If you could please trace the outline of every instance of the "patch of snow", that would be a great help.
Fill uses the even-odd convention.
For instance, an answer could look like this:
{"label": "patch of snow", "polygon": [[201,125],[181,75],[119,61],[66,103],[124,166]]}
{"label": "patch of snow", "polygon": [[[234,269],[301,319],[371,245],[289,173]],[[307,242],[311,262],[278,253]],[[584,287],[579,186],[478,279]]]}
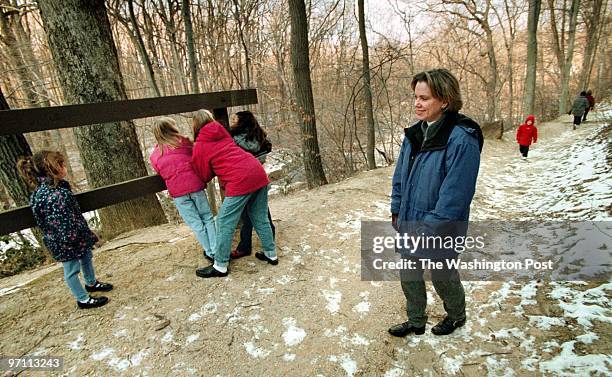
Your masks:
{"label": "patch of snow", "polygon": [[70,348],[72,350],[77,350],[81,349],[81,344],[84,340],[85,339],[83,335],[83,333],[79,333],[77,337],[77,339],[72,342],[68,343],[68,348]]}
{"label": "patch of snow", "polygon": [[336,315],[340,308],[340,303],[342,298],[342,294],[340,291],[336,291],[322,290],[322,294],[327,302],[326,308],[332,315]]}
{"label": "patch of snow", "polygon": [[249,342],[242,343],[245,349],[250,356],[254,358],[266,358],[270,353],[270,351],[264,349],[256,346],[253,342],[249,341]]}
{"label": "patch of snow", "polygon": [[288,347],[292,347],[302,342],[306,336],[305,330],[296,326],[296,319],[289,317],[282,320],[283,324],[287,329],[282,335],[283,339],[285,343]]}

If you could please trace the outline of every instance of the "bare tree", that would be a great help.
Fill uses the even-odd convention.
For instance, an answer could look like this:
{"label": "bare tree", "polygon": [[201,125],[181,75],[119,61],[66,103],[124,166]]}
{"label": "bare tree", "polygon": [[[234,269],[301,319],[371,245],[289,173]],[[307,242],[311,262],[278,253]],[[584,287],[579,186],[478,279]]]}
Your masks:
{"label": "bare tree", "polygon": [[160,98],[161,94],[155,79],[155,74],[152,66],[151,61],[147,52],[145,46],[138,24],[136,16],[134,11],[133,0],[128,0],[128,6],[130,19],[133,29],[135,40],[140,54],[143,61],[149,82],[156,96]]}
{"label": "bare tree", "polygon": [[[567,31],[563,28],[559,31],[557,21],[558,18],[555,12],[555,0],[548,0],[550,15],[550,24],[552,32],[553,49],[557,58],[557,62],[561,73],[560,78],[561,94],[559,100],[559,114],[565,114],[567,109],[568,101],[570,75],[574,53],[574,49],[579,6],[580,6],[580,0],[572,0],[568,16],[568,11],[564,6],[561,10],[562,25],[566,24],[566,19],[569,19],[569,28]],[[567,42],[564,38],[567,33]]]}
{"label": "bare tree", "polygon": [[302,151],[308,187],[311,188],[327,184],[327,180],[324,173],[318,144],[314,103],[310,73],[310,66],[308,36],[308,27],[304,0],[289,0],[289,5],[291,21],[291,59],[294,77],[295,93],[297,115],[300,120],[302,135]]}
{"label": "bare tree", "polygon": [[375,130],[373,109],[369,60],[369,53],[365,25],[365,21],[364,0],[358,0],[359,30],[362,53],[362,66],[363,74],[364,96],[367,125],[367,147],[366,145],[368,169],[376,169],[376,163],[374,150],[375,148]]}
{"label": "bare tree", "polygon": [[535,92],[537,60],[537,31],[541,5],[541,0],[529,0],[528,33],[527,62],[527,69],[525,81],[525,98],[523,111],[524,115],[533,114],[535,105]]}

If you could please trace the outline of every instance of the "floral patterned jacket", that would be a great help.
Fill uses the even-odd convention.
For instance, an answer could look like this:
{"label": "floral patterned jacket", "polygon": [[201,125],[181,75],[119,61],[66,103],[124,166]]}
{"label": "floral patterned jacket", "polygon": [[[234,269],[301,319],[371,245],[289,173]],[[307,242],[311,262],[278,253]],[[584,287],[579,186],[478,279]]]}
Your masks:
{"label": "floral patterned jacket", "polygon": [[30,205],[36,222],[43,234],[43,240],[55,260],[62,262],[80,258],[93,247],[98,240],[97,236],[90,230],[86,221],[82,214],[78,203],[71,190],[69,183],[63,180],[59,181],[57,187],[53,187],[48,179],[39,179],[39,184],[30,197]]}

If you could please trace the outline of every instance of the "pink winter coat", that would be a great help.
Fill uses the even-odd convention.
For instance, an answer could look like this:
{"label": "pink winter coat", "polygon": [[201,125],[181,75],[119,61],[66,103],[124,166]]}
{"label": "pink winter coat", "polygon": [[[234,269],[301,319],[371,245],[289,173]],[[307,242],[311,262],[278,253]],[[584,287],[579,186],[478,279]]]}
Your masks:
{"label": "pink winter coat", "polygon": [[229,133],[220,123],[214,121],[205,125],[200,131],[195,142],[193,152],[193,166],[200,177],[204,182],[208,182],[215,176],[219,177],[220,185],[225,189],[227,197],[246,195],[268,185],[269,180],[261,163],[251,154],[245,151],[235,144]]}
{"label": "pink winter coat", "polygon": [[192,163],[192,144],[187,138],[181,138],[181,144],[178,148],[174,148],[167,146],[163,146],[164,155],[161,155],[158,144],[156,145],[153,152],[150,157],[151,164],[155,170],[164,180],[171,197],[175,198],[199,191],[203,190],[205,185],[195,172]]}

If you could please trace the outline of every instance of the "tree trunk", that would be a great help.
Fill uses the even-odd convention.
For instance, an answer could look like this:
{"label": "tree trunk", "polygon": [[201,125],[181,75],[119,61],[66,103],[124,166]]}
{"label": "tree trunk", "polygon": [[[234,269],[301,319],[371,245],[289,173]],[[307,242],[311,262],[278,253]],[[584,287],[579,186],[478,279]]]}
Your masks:
{"label": "tree trunk", "polygon": [[533,114],[535,105],[536,68],[537,64],[537,30],[541,4],[541,0],[529,0],[528,31],[527,69],[525,81],[525,89],[523,115]]}
{"label": "tree trunk", "polygon": [[304,0],[289,0],[289,9],[291,21],[291,57],[294,79],[297,116],[300,120],[302,139],[302,152],[308,187],[311,188],[327,184],[327,180],[324,173],[318,144],[315,113],[310,72],[309,47],[308,40],[308,27]]}
{"label": "tree trunk", "polygon": [[[72,104],[101,102],[127,99],[109,22],[103,0],[95,0],[84,2],[77,0],[40,0],[39,4],[42,21],[60,80],[65,99]],[[148,175],[139,146],[134,124],[130,121],[98,125],[93,125],[76,128],[74,133],[80,150],[88,181],[94,188]],[[161,224],[166,221],[163,211],[155,195],[147,196],[119,204],[100,210],[102,229],[106,236],[110,237],[119,233],[143,227]]]}
{"label": "tree trunk", "polygon": [[[13,201],[18,207],[28,205],[29,199],[29,189],[27,185],[20,176],[17,169],[17,162],[20,158],[31,156],[32,154],[30,147],[25,138],[22,134],[15,134],[13,135],[4,135],[0,136],[0,181]],[[32,232],[39,245],[38,252],[48,258],[49,254],[44,244],[41,231],[37,228],[32,228]],[[0,87],[0,110],[10,110],[8,105]]]}
{"label": "tree trunk", "polygon": [[145,46],[135,15],[133,7],[133,0],[128,0],[128,6],[130,18],[134,32],[134,35],[137,43],[136,43],[142,59],[149,82],[154,92],[155,96],[160,97],[161,95],[160,91],[155,79],[155,76],[151,62],[151,61],[147,52]]}
{"label": "tree trunk", "polygon": [[191,89],[192,93],[199,93],[199,87],[197,67],[197,63],[194,45],[193,32],[193,28],[192,24],[190,4],[189,0],[182,0],[182,10],[185,27],[185,35],[187,44],[187,48],[190,72],[191,80]]}
{"label": "tree trunk", "polygon": [[367,39],[365,27],[365,21],[364,0],[358,0],[359,26],[359,30],[362,53],[362,66],[364,85],[364,95],[367,124],[367,144],[366,148],[368,168],[371,169],[376,169],[375,152],[375,128],[373,112],[373,108],[371,88],[371,83],[369,63],[369,52],[367,43]]}
{"label": "tree trunk", "polygon": [[[21,158],[31,156],[32,154],[30,147],[22,133],[14,135],[4,135],[0,136],[0,176],[2,184],[4,185],[9,195],[18,206],[28,205],[29,191],[28,187],[19,175],[16,165],[17,161]],[[0,87],[0,110],[8,110],[9,107]]]}
{"label": "tree trunk", "polygon": [[602,27],[601,23],[601,19],[603,0],[593,0],[592,12],[590,15],[589,19],[586,23],[586,33],[587,40],[585,47],[580,78],[580,90],[587,90],[589,85],[591,71],[592,69],[596,51],[600,28]]}
{"label": "tree trunk", "polygon": [[[557,60],[561,71],[561,93],[559,101],[559,115],[563,115],[567,112],[569,89],[570,74],[572,65],[574,50],[576,30],[580,0],[572,0],[572,4],[569,13],[569,29],[567,33],[568,37],[567,47],[567,51],[564,52],[561,46],[565,44],[564,38],[565,30],[563,30],[560,38],[556,25],[556,19],[554,13],[554,0],[549,0],[549,4],[551,16],[551,25],[553,32],[553,47],[557,56]],[[565,20],[566,9],[562,9],[563,20]]]}

